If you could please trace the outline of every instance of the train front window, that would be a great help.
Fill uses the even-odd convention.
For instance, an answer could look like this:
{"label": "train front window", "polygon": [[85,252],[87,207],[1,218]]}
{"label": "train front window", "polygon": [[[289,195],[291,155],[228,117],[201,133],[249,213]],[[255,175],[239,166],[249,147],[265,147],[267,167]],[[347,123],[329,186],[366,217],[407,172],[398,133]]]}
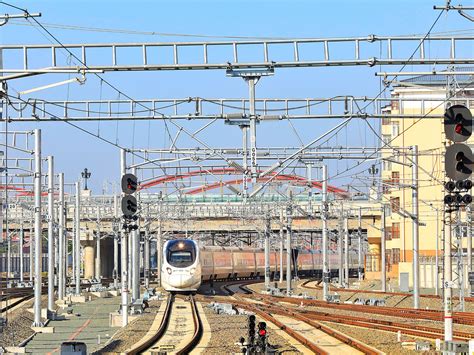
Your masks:
{"label": "train front window", "polygon": [[192,256],[191,252],[187,251],[174,251],[176,252],[172,252],[171,251],[169,260],[170,264],[177,264],[181,265],[183,264],[192,263]]}
{"label": "train front window", "polygon": [[183,268],[191,266],[194,262],[196,258],[196,250],[193,242],[186,240],[179,240],[175,241],[171,241],[168,246],[166,255],[167,261],[171,266],[179,268]]}

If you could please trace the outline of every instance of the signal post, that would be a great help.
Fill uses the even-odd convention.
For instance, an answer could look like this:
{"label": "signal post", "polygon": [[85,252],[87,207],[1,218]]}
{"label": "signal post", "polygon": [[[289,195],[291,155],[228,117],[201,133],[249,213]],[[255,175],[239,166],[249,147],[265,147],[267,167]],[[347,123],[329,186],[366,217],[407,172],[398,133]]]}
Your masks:
{"label": "signal post", "polygon": [[445,342],[449,342],[453,340],[453,323],[452,292],[453,282],[452,278],[451,231],[451,213],[456,212],[463,208],[467,208],[472,202],[472,196],[468,193],[472,186],[471,178],[474,160],[472,151],[470,147],[462,143],[467,141],[472,134],[472,115],[469,109],[463,105],[454,105],[446,109],[444,117],[444,127],[447,140],[454,143],[446,147],[445,160],[445,173],[448,179],[445,184],[445,188],[447,193],[444,198],[445,210],[449,216],[444,216],[448,223],[448,231],[444,243],[444,322],[445,326],[444,333],[444,338]]}

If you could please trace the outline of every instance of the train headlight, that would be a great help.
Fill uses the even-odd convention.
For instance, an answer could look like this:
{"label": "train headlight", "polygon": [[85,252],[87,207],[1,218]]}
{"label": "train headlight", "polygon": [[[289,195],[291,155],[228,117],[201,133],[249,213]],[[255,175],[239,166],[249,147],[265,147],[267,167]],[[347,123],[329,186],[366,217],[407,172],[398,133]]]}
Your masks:
{"label": "train headlight", "polygon": [[171,275],[172,271],[172,269],[168,267],[169,268],[166,268],[167,273],[170,275]]}

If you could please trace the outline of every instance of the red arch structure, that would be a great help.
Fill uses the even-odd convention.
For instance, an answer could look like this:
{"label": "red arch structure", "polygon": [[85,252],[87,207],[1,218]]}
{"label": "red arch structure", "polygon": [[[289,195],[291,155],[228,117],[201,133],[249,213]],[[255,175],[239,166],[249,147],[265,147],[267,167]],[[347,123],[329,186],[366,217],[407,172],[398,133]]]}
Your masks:
{"label": "red arch structure", "polygon": [[[138,189],[143,190],[166,183],[202,175],[238,175],[242,173],[238,170],[230,167],[228,168],[218,168],[214,169],[190,171],[183,174],[167,175],[140,185]],[[274,181],[284,181],[296,186],[307,186],[309,183],[307,179],[301,176],[292,174],[281,174],[277,175],[274,173],[261,178],[257,178],[257,182],[265,182],[271,179]],[[185,193],[191,195],[201,193],[225,186],[236,185],[242,184],[243,179],[234,179],[232,180],[218,182],[202,186],[188,191]],[[348,197],[348,192],[347,191],[331,185],[328,185],[328,192],[331,192],[342,197]],[[314,181],[311,181],[311,186],[318,189],[322,190],[322,183]],[[246,180],[251,182],[251,177]]]}

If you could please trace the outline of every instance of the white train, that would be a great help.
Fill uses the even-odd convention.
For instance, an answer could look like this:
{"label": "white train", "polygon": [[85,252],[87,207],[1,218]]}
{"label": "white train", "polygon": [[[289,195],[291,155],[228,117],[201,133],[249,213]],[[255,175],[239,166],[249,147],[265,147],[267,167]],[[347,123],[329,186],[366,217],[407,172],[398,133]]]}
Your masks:
{"label": "white train", "polygon": [[162,285],[165,290],[172,292],[193,292],[197,290],[201,283],[201,273],[200,252],[198,246],[194,240],[170,240],[165,243],[163,249],[163,260],[161,274]]}
{"label": "white train", "polygon": [[[264,249],[208,246],[199,248],[195,241],[189,240],[172,240],[166,242],[163,249],[163,263],[161,271],[162,283],[165,290],[173,292],[196,292],[202,281],[260,277],[264,275]],[[322,256],[319,251],[299,250],[294,255],[299,276],[322,276]],[[270,256],[271,277],[273,278],[278,271],[280,257],[279,252],[271,251]],[[338,255],[330,253],[328,257],[332,276],[336,275],[338,271]],[[350,254],[349,263],[350,275],[357,275],[357,258],[356,254]],[[283,260],[284,269],[286,269],[286,254]]]}

